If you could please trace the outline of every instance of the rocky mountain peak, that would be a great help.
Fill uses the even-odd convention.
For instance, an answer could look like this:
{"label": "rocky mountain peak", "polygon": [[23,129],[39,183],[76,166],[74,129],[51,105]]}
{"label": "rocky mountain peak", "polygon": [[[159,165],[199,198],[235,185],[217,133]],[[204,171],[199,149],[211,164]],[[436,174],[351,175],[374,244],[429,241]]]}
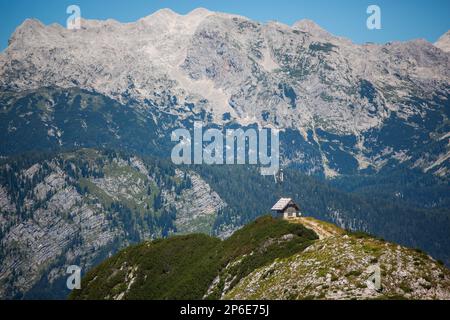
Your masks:
{"label": "rocky mountain peak", "polygon": [[450,52],[450,30],[443,35],[442,35],[434,45],[440,49],[445,52]]}
{"label": "rocky mountain peak", "polygon": [[26,19],[22,24],[18,26],[10,38],[8,42],[8,46],[15,42],[23,40],[24,38],[31,37],[35,37],[37,36],[44,31],[46,27],[42,22],[37,19],[32,18],[34,19]]}
{"label": "rocky mountain peak", "polygon": [[18,31],[23,31],[41,29],[45,27],[45,26],[40,20],[33,18],[28,18],[15,30]]}
{"label": "rocky mountain peak", "polygon": [[178,13],[168,8],[164,8],[157,11],[150,15],[139,20],[140,22],[152,24],[158,23],[160,24],[167,25],[177,23],[181,23],[185,22],[194,23],[197,21],[197,23],[207,17],[214,14],[214,13],[204,8],[199,8],[195,9],[188,13],[184,15]]}
{"label": "rocky mountain peak", "polygon": [[318,36],[321,37],[331,37],[332,35],[327,31],[313,21],[309,19],[302,19],[302,20],[295,22],[292,27],[293,29],[308,33],[312,35]]}
{"label": "rocky mountain peak", "polygon": [[188,15],[191,16],[205,16],[210,15],[215,13],[205,8],[201,7],[200,7],[191,11]]}
{"label": "rocky mountain peak", "polygon": [[165,22],[171,21],[180,18],[180,15],[172,10],[167,8],[165,8],[157,11],[147,16],[140,19],[139,21],[145,23],[150,23],[154,21]]}

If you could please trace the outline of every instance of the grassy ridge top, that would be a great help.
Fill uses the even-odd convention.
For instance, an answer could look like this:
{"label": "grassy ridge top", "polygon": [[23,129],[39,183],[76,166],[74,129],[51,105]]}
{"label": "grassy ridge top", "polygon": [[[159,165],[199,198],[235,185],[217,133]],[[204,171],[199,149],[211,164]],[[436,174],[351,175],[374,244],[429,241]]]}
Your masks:
{"label": "grassy ridge top", "polygon": [[[300,218],[287,221],[266,216],[256,220],[234,233],[231,237],[224,241],[205,235],[197,234],[173,237],[140,244],[123,250],[94,269],[83,278],[81,290],[72,292],[71,299],[288,299],[450,299],[450,270],[420,250],[407,248],[358,232],[349,232],[330,224],[311,218]],[[367,282],[375,267],[379,269],[382,290],[370,289]]]}
{"label": "grassy ridge top", "polygon": [[[305,249],[318,238],[314,232],[299,224],[291,224],[285,221],[274,219],[268,215],[254,221],[238,231],[232,236],[224,241],[208,236],[200,234],[173,237],[144,243],[124,249],[116,255],[108,259],[88,273],[82,280],[82,289],[71,294],[70,299],[187,299],[220,298],[224,287],[231,288],[254,270],[267,264],[278,258],[288,257]],[[233,279],[227,282],[223,279]]]}

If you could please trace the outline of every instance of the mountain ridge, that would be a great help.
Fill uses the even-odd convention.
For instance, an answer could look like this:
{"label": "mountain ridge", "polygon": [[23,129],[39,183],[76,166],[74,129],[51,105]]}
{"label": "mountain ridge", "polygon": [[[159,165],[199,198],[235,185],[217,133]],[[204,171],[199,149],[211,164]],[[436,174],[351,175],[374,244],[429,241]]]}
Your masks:
{"label": "mountain ridge", "polygon": [[[261,217],[221,243],[214,244],[213,240],[196,245],[196,253],[191,252],[196,235],[185,238],[174,238],[127,249],[102,263],[83,278],[81,290],[72,292],[70,299],[187,299],[323,299],[450,299],[450,271],[421,253],[379,240],[364,234],[352,234],[336,227],[311,218],[303,218],[287,222],[266,217]],[[173,245],[183,246],[183,251],[190,252],[200,264],[186,274],[181,274],[176,270],[183,269],[174,261],[170,261],[166,252],[174,252]],[[367,283],[373,266],[380,266],[381,288],[371,288]],[[162,274],[152,261],[157,246],[161,250],[157,253],[165,266]],[[217,254],[225,258],[218,268],[206,262]],[[202,285],[188,286],[189,282],[197,278],[196,269],[201,269]],[[318,230],[323,235],[319,238],[314,234],[308,234],[309,227]],[[182,254],[178,259],[183,264],[189,263]],[[246,240],[252,238],[252,246],[247,249]],[[298,241],[305,243],[299,247],[292,246]],[[241,253],[229,256],[230,249]],[[176,283],[174,291],[168,283]],[[201,247],[205,249],[204,253],[197,254]],[[238,240],[240,247],[232,248]],[[163,278],[166,284],[158,286]],[[308,275],[299,277],[298,273]],[[283,280],[276,278],[284,275]]]}
{"label": "mountain ridge", "polygon": [[[163,10],[133,23],[103,22],[89,22],[80,30],[67,30],[60,26],[45,26],[36,20],[28,20],[14,33],[9,47],[0,56],[0,88],[4,91],[38,90],[43,87],[79,88],[104,95],[124,105],[131,105],[146,117],[155,118],[163,114],[178,120],[158,125],[169,130],[188,127],[193,120],[201,120],[208,126],[236,124],[243,126],[275,127],[282,131],[295,130],[302,142],[293,146],[297,153],[306,146],[315,150],[306,166],[314,166],[330,178],[346,172],[335,159],[344,156],[356,163],[353,172],[369,168],[377,170],[391,160],[401,162],[411,159],[411,167],[431,168],[445,178],[448,174],[449,141],[432,138],[448,131],[450,84],[450,56],[425,40],[389,43],[382,45],[368,44],[358,45],[338,37],[314,34],[322,29],[309,20],[297,23],[304,31],[285,25],[269,23],[263,24],[239,16],[198,10],[183,16]],[[380,139],[401,126],[406,135],[402,145],[391,145]],[[440,145],[430,152],[421,154],[417,152],[426,139],[426,144]],[[299,154],[285,156],[289,161],[298,164],[306,163]],[[321,135],[321,131],[338,138],[331,140]],[[350,137],[352,143],[342,142]],[[395,121],[395,129],[389,126]]]}

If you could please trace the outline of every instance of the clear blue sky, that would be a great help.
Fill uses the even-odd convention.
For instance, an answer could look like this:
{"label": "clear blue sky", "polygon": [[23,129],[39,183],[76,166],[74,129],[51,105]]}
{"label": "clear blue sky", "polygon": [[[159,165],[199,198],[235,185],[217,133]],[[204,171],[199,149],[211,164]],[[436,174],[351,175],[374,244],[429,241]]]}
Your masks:
{"label": "clear blue sky", "polygon": [[[0,50],[4,49],[10,36],[17,26],[27,18],[36,18],[47,24],[56,22],[64,25],[67,18],[66,9],[68,5],[75,4],[80,6],[82,17],[87,18],[103,19],[111,18],[124,22],[134,21],[161,8],[170,8],[179,13],[184,14],[199,6],[215,11],[239,14],[263,22],[271,20],[276,20],[290,25],[296,21],[305,18],[311,19],[332,33],[349,38],[358,43],[369,42],[377,42],[382,43],[390,41],[423,38],[433,42],[450,28],[450,0],[276,0],[160,0],[9,0],[0,0]],[[382,18],[382,30],[367,30],[366,25],[367,16],[366,11],[369,4],[376,4],[381,8]]]}

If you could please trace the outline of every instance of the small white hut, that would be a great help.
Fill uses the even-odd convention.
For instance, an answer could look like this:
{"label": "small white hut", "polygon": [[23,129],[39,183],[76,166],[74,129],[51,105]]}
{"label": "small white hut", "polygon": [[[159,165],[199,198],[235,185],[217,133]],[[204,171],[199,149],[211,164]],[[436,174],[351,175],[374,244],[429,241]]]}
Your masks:
{"label": "small white hut", "polygon": [[299,206],[290,198],[281,198],[271,209],[273,213],[274,217],[286,219],[300,217],[301,215]]}

